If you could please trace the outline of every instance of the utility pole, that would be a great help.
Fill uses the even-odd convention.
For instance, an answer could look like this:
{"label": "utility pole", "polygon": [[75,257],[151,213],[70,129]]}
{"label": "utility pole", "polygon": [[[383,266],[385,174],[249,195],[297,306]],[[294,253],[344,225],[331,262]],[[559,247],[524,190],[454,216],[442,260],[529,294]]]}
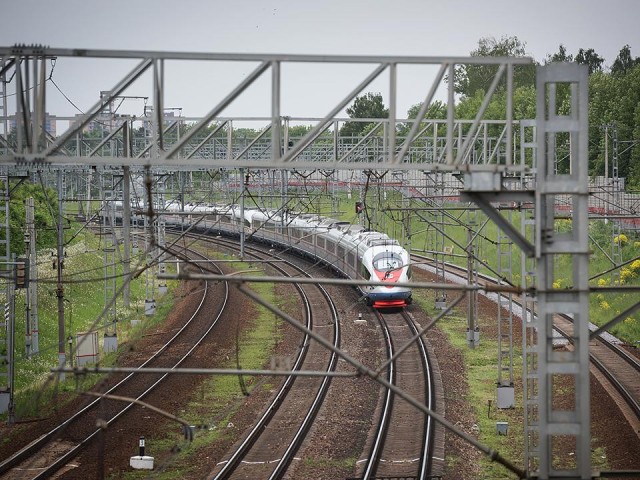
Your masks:
{"label": "utility pole", "polygon": [[[58,197],[57,241],[57,260],[56,264],[57,274],[57,285],[56,289],[58,317],[58,362],[59,368],[63,369],[66,365],[66,355],[65,348],[66,344],[65,329],[64,304],[64,287],[62,281],[63,258],[64,258],[63,244],[64,240],[63,233],[63,198],[64,194],[63,187],[63,173],[61,168],[57,173]],[[65,381],[65,374],[61,371],[58,377],[60,381]]]}
{"label": "utility pole", "polygon": [[34,218],[35,212],[34,199],[30,197],[26,199],[26,230],[25,234],[26,252],[26,268],[29,273],[26,288],[25,308],[26,316],[26,328],[27,336],[25,344],[26,348],[26,354],[28,358],[39,353],[39,333],[38,310],[37,287],[37,267],[36,244],[36,232]]}
{"label": "utility pole", "polygon": [[[130,233],[131,207],[130,186],[131,178],[129,166],[123,166],[123,197],[122,202],[123,214],[122,218],[123,246],[123,277],[125,283],[123,293],[123,304],[124,308],[129,308],[130,304],[130,265],[131,261],[130,254]],[[129,120],[126,121],[123,127],[124,156],[129,157],[131,153],[130,133],[129,124]]]}

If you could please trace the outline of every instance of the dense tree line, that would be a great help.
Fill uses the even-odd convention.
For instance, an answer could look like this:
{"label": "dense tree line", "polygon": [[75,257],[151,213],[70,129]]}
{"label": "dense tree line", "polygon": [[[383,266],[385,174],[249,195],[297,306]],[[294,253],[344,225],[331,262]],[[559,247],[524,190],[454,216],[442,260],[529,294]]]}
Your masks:
{"label": "dense tree line", "polygon": [[[610,177],[614,131],[617,135],[619,176],[626,177],[628,188],[640,189],[640,57],[633,58],[629,45],[623,46],[610,68],[605,69],[605,60],[592,49],[580,49],[572,56],[561,43],[557,52],[547,56],[542,63],[571,62],[587,65],[589,70],[589,166],[591,175],[604,175],[605,155],[605,142],[608,142]],[[454,88],[458,98],[455,107],[455,114],[457,119],[471,119],[475,117],[495,77],[498,67],[493,65],[469,65],[459,65],[455,71]],[[536,108],[535,71],[537,63],[514,67],[513,84],[513,111],[515,120],[535,118]],[[499,40],[492,38],[480,39],[477,49],[471,52],[471,56],[502,56],[521,57],[526,56],[526,45],[516,37],[504,37]],[[353,118],[379,118],[386,111],[380,94],[369,94],[356,98],[352,108],[346,112]],[[483,118],[500,120],[505,119],[506,103],[506,81],[502,77]],[[430,119],[446,119],[446,104],[435,100],[424,117]],[[570,108],[569,90],[558,89],[558,108],[560,112],[568,112]],[[417,104],[411,107],[407,113],[407,118],[415,118],[421,105]],[[398,127],[399,135],[406,134],[411,125],[405,124]],[[366,124],[359,123],[360,132],[366,130]],[[568,169],[567,165],[559,164],[559,168]],[[559,146],[560,155],[563,149],[568,147]]]}

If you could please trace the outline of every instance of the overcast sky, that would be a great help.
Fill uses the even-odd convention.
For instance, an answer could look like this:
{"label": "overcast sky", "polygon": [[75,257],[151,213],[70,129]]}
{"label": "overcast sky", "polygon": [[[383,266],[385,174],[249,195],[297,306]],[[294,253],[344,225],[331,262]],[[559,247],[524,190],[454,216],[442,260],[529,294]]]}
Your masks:
{"label": "overcast sky", "polygon": [[[0,46],[10,46],[17,43],[42,44],[52,47],[139,50],[262,53],[465,56],[478,47],[479,38],[515,36],[526,45],[527,53],[540,63],[562,43],[573,56],[581,48],[593,48],[610,66],[623,46],[629,44],[633,57],[640,56],[640,0],[453,0],[236,0],[214,1],[176,0],[0,0]],[[291,78],[283,81],[283,115],[304,116],[323,116],[330,107],[322,107],[338,100],[373,68],[367,66],[352,78],[349,68],[332,74],[330,70],[290,71]],[[181,107],[185,116],[202,116],[255,65],[246,65],[240,74],[229,68],[223,73],[232,76],[228,84],[220,79],[222,72],[215,74],[217,89],[212,88],[213,75],[187,69],[175,74],[181,94],[166,94],[165,107]],[[53,79],[66,96],[81,110],[88,108],[99,99],[99,90],[109,90],[124,74],[116,67],[105,71],[85,61],[56,66]],[[428,88],[424,83],[400,79],[398,117],[404,116],[408,107],[422,101]],[[257,101],[255,96],[225,114],[268,115],[268,101]],[[70,115],[78,112],[61,94],[51,88],[47,107],[55,114]],[[368,89],[386,92],[386,79]],[[131,101],[129,109],[140,112],[140,106]],[[263,102],[262,106],[253,111],[250,106]],[[134,88],[126,94],[137,94]],[[346,82],[339,86],[338,78]]]}

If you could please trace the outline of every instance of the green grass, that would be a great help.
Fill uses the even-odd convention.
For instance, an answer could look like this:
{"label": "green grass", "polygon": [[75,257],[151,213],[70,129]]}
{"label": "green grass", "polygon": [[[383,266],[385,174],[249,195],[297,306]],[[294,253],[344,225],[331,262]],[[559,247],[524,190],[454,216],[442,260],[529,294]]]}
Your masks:
{"label": "green grass", "polygon": [[[483,327],[489,326],[491,322],[495,323],[495,318],[479,318],[480,340],[478,347],[468,348],[466,334],[467,323],[466,312],[455,309],[452,313],[439,321],[438,326],[446,335],[452,345],[462,353],[466,367],[469,391],[465,401],[473,407],[478,440],[484,445],[498,452],[516,466],[522,466],[524,447],[523,403],[521,382],[522,374],[522,351],[520,345],[513,345],[514,362],[515,409],[496,409],[497,385],[497,366],[498,342],[482,336]],[[481,468],[481,478],[502,479],[513,479],[517,477],[501,465],[492,461],[483,454]],[[435,297],[432,291],[422,290],[414,293],[414,301],[433,316],[440,312],[434,308]],[[599,448],[594,448],[592,454],[592,464],[595,468],[604,469],[608,468],[605,452]],[[498,435],[495,422],[508,422],[508,435]],[[465,460],[448,456],[445,460],[449,466]]]}
{"label": "green grass", "polygon": [[[483,444],[498,451],[501,455],[516,464],[522,463],[523,447],[523,430],[522,421],[517,419],[517,415],[522,415],[521,399],[516,398],[517,407],[513,410],[495,410],[497,370],[497,343],[482,336],[483,319],[479,319],[480,325],[480,341],[478,347],[468,348],[466,335],[467,323],[465,313],[456,310],[439,321],[437,325],[446,334],[449,341],[463,355],[467,373],[468,391],[465,402],[472,406],[474,413],[477,439]],[[481,468],[482,478],[498,479],[516,477],[500,465],[483,456]],[[432,291],[423,290],[414,293],[414,301],[434,317],[439,311],[434,308],[435,297]],[[509,427],[508,436],[499,436],[496,431],[497,421],[508,421]],[[447,465],[454,465],[465,460],[453,457],[449,454],[446,459]],[[514,379],[522,373],[514,370]],[[468,431],[471,425],[464,425],[464,430]],[[489,400],[493,404],[489,410]]]}
{"label": "green grass", "polygon": [[[39,252],[38,260],[39,353],[27,359],[25,348],[25,291],[20,289],[16,293],[16,370],[14,388],[14,398],[16,419],[46,415],[46,407],[54,399],[57,406],[73,397],[73,392],[88,389],[99,380],[95,375],[79,379],[67,373],[65,382],[58,382],[58,376],[50,373],[58,364],[58,299],[56,293],[56,273],[50,251]],[[104,332],[103,322],[98,320],[104,309],[105,304],[103,247],[98,238],[88,233],[76,239],[73,244],[65,248],[65,261],[63,271],[65,338],[71,337],[75,343],[76,333],[96,330],[101,340]],[[143,329],[162,319],[173,305],[172,290],[177,282],[168,282],[169,293],[162,298],[157,298],[157,309],[153,318],[146,317],[141,326],[133,327],[130,320],[144,318],[145,281],[143,275],[131,282],[130,307],[124,308],[121,297],[116,305],[118,345],[140,335]],[[116,353],[106,355],[101,353],[100,363],[104,366],[111,365],[117,357]],[[67,343],[66,348],[67,361],[69,361],[69,347]],[[120,265],[116,273],[122,274]],[[122,277],[116,282],[121,285]]]}

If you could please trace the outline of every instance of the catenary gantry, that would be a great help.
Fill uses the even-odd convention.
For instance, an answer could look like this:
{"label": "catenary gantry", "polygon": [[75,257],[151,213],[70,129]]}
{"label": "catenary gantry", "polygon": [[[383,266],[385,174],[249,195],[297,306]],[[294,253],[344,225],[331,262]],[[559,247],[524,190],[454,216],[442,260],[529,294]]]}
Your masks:
{"label": "catenary gantry", "polygon": [[[526,326],[537,330],[538,343],[527,347],[525,372],[529,395],[525,400],[527,440],[525,469],[539,478],[591,478],[588,347],[588,286],[587,67],[574,64],[554,64],[537,67],[537,117],[525,123],[513,121],[513,69],[534,63],[530,58],[275,55],[61,49],[38,46],[0,47],[1,104],[0,159],[3,179],[35,169],[88,168],[92,166],[157,170],[234,169],[407,171],[460,173],[464,178],[463,196],[485,212],[537,267],[533,289],[539,315]],[[126,60],[130,68],[108,91],[103,84],[94,88],[103,95],[61,133],[52,137],[45,126],[51,62]],[[179,71],[188,61],[202,65],[236,61],[250,66],[245,76],[227,89],[187,131],[173,135],[164,108],[172,72]],[[326,69],[337,64],[362,66],[364,72],[326,112],[306,118],[314,125],[300,138],[288,141],[288,116],[282,107],[282,94],[290,87],[288,69],[311,64]],[[388,118],[372,120],[382,142],[371,155],[371,135],[345,146],[337,138],[339,126],[349,119],[338,117],[345,107],[379,78],[384,78],[389,104]],[[270,114],[262,119],[265,125],[261,136],[241,149],[234,148],[232,119],[221,116],[227,107],[265,77]],[[473,121],[456,120],[454,81],[457,67],[464,65],[490,65],[495,75]],[[91,122],[104,117],[117,99],[132,92],[152,99],[153,113],[146,118],[128,118],[112,127],[106,140],[90,149],[83,147],[79,135]],[[423,100],[415,121],[398,118],[399,76],[406,66],[425,67]],[[560,311],[573,313],[576,323],[573,352],[559,355],[552,349],[552,314]],[[533,204],[535,230],[515,228],[494,206],[502,201]],[[555,470],[552,461],[554,438],[575,438],[575,464],[566,470]],[[553,291],[554,259],[560,255],[570,255],[574,265],[573,288]],[[558,380],[571,377],[576,400],[570,410],[556,411],[551,400]],[[506,87],[506,103],[501,122],[484,119],[489,102],[501,81]],[[554,231],[554,203],[560,196],[572,206],[569,234]],[[556,143],[558,138],[570,138],[569,172],[559,175],[554,167]],[[423,117],[443,87],[448,111],[444,121],[428,121]],[[572,102],[569,114],[558,114],[556,99],[559,85],[569,86]],[[136,150],[132,140],[137,121],[144,124],[146,142]],[[504,179],[520,177],[522,189],[513,189]],[[15,140],[9,141],[8,118],[15,120]],[[122,149],[104,148],[111,139],[119,139]],[[399,123],[410,125],[404,136],[396,135]],[[217,132],[227,131],[226,143],[214,138]],[[5,266],[12,262],[8,252],[0,252]],[[533,141],[520,132],[528,128],[533,131]],[[213,154],[211,147],[216,141],[224,148]],[[489,127],[497,143],[489,147]],[[530,149],[531,157],[514,154]],[[424,138],[434,135],[431,144]],[[141,95],[139,85],[146,84]]]}

